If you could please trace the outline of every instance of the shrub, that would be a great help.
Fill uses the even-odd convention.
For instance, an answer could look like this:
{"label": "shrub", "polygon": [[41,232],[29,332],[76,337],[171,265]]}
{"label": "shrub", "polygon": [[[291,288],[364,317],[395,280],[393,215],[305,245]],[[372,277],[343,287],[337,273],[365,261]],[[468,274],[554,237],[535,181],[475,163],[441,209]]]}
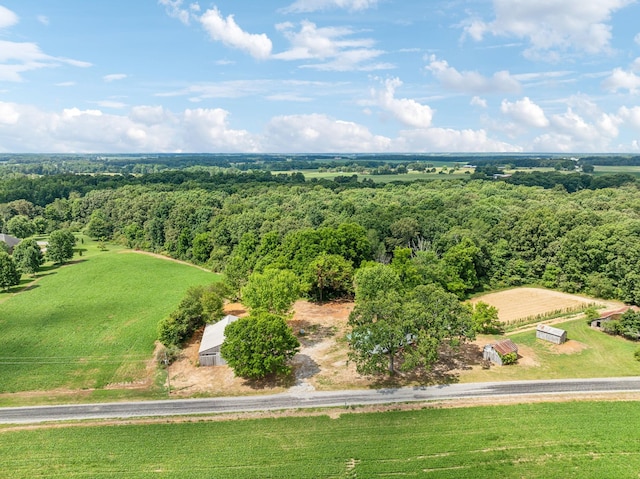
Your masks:
{"label": "shrub", "polygon": [[504,355],[500,355],[502,362],[503,365],[508,365],[515,364],[517,361],[517,353],[513,352]]}

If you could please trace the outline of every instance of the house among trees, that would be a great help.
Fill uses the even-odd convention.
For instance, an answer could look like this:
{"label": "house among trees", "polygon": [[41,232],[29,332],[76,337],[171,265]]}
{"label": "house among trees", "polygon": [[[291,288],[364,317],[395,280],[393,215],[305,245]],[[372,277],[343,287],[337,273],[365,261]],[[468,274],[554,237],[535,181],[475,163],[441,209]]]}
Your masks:
{"label": "house among trees", "polygon": [[0,232],[0,241],[1,241],[7,244],[10,253],[12,252],[14,247],[19,243],[20,243],[21,239],[18,238],[7,234],[1,234]]}
{"label": "house among trees", "polygon": [[239,319],[238,317],[231,315],[227,315],[219,321],[213,324],[207,324],[204,331],[199,351],[199,364],[202,366],[214,366],[227,364],[220,354],[220,348],[225,338],[224,331],[226,326]]}
{"label": "house among trees", "polygon": [[556,344],[561,344],[567,341],[567,333],[564,329],[557,328],[544,324],[538,324],[536,330],[536,338],[540,339]]}
{"label": "house among trees", "polygon": [[600,317],[591,321],[590,325],[592,328],[602,330],[604,326],[604,324],[613,320],[619,320],[623,314],[630,310],[636,312],[640,312],[640,308],[636,306],[624,306],[623,308],[603,312]]}
{"label": "house among trees", "polygon": [[517,361],[518,349],[516,344],[510,339],[504,339],[504,340],[494,343],[486,345],[483,349],[483,359],[487,360],[499,365],[503,365],[515,363]]}

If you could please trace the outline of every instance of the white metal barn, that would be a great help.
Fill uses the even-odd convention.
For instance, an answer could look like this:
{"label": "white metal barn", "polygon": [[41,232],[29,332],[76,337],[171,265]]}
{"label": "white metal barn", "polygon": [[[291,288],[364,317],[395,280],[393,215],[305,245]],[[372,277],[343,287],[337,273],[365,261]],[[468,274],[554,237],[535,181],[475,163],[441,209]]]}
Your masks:
{"label": "white metal barn", "polygon": [[219,321],[213,324],[207,324],[204,331],[199,351],[199,362],[201,366],[213,366],[226,364],[220,353],[220,348],[225,339],[224,332],[227,325],[239,319],[238,317],[232,315],[228,315]]}
{"label": "white metal barn", "polygon": [[518,349],[516,344],[510,339],[505,339],[495,343],[485,345],[483,349],[483,359],[487,360],[499,365],[503,366],[503,356],[512,353],[518,354]]}
{"label": "white metal barn", "polygon": [[548,341],[555,344],[560,344],[564,343],[567,339],[567,331],[547,325],[543,324],[538,324],[536,331],[536,338]]}

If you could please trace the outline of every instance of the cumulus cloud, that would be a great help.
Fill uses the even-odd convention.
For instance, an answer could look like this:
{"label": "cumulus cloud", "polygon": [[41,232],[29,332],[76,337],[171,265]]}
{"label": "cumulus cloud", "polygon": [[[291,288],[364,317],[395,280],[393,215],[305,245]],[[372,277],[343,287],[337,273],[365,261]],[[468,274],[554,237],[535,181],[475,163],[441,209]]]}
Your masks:
{"label": "cumulus cloud", "polygon": [[615,68],[609,76],[603,81],[602,85],[607,91],[616,92],[619,90],[627,90],[632,94],[637,94],[640,87],[640,77],[631,71],[620,68]]}
{"label": "cumulus cloud", "polygon": [[221,42],[230,47],[248,52],[253,57],[259,59],[265,59],[270,56],[272,48],[272,43],[266,34],[255,34],[249,33],[241,29],[239,25],[235,22],[234,16],[230,15],[224,18],[218,9],[214,7],[200,16],[199,20],[212,39]]}
{"label": "cumulus cloud", "polygon": [[488,34],[526,39],[531,44],[526,54],[542,58],[555,58],[548,53],[553,49],[564,50],[570,49],[592,53],[606,52],[610,49],[611,29],[609,22],[613,13],[636,1],[634,0],[601,0],[589,2],[582,0],[548,0],[542,1],[520,0],[493,0],[495,19],[489,22],[476,19],[468,21],[464,33],[478,42]]}
{"label": "cumulus cloud", "polygon": [[500,71],[495,73],[490,77],[486,77],[475,71],[466,71],[460,72],[455,68],[450,66],[446,60],[438,60],[433,54],[429,59],[430,63],[426,67],[446,89],[468,93],[510,93],[520,91],[521,87],[520,83],[507,71]]}
{"label": "cumulus cloud", "polygon": [[501,112],[520,125],[539,128],[543,128],[549,126],[549,121],[541,107],[531,101],[528,97],[524,97],[524,98],[513,103],[503,99],[501,106]]}
{"label": "cumulus cloud", "polygon": [[486,99],[484,99],[478,96],[474,96],[469,103],[473,106],[477,106],[483,108],[487,108],[488,105]]}
{"label": "cumulus cloud", "polygon": [[395,89],[401,86],[402,82],[398,77],[391,79],[387,79],[384,83],[384,88],[380,90],[374,90],[373,94],[376,99],[379,106],[386,111],[392,114],[394,117],[405,125],[417,128],[427,128],[431,125],[433,114],[433,110],[427,105],[421,104],[412,99],[402,98],[399,99],[395,98]]}
{"label": "cumulus cloud", "polygon": [[277,116],[268,123],[265,133],[266,149],[270,151],[297,152],[371,152],[388,151],[391,145],[391,140],[386,137],[372,134],[366,127],[352,122],[337,120],[321,114],[310,114],[306,115],[295,115]]}
{"label": "cumulus cloud", "polygon": [[302,20],[299,31],[295,31],[295,25],[289,22],[277,25],[278,30],[288,39],[291,45],[289,50],[273,55],[273,58],[288,61],[310,60],[321,61],[317,63],[304,65],[307,67],[323,70],[345,71],[350,70],[364,70],[368,71],[391,68],[389,63],[372,63],[373,60],[385,52],[374,48],[375,41],[370,38],[350,38],[355,32],[349,28],[343,27],[329,27],[319,28],[314,23]]}
{"label": "cumulus cloud", "polygon": [[427,129],[402,131],[397,142],[397,151],[434,152],[522,152],[521,147],[490,138],[485,130],[478,130],[466,129],[460,130],[445,128],[431,128]]}
{"label": "cumulus cloud", "polygon": [[127,78],[127,74],[110,74],[104,76],[103,79],[106,82],[111,82],[121,80]]}
{"label": "cumulus cloud", "polygon": [[570,107],[564,113],[553,115],[550,119],[550,132],[541,135],[534,139],[533,149],[537,151],[547,151],[570,152],[580,151],[591,152],[611,151],[611,142],[619,135],[619,125],[624,121],[619,116],[600,112],[589,118],[579,114]]}
{"label": "cumulus cloud", "polygon": [[377,0],[297,0],[292,4],[284,9],[283,10],[284,13],[306,13],[337,8],[352,11],[358,11],[377,6]]}
{"label": "cumulus cloud", "polygon": [[625,122],[631,125],[634,129],[640,130],[640,107],[637,106],[629,108],[624,106],[619,109],[618,114],[619,118]]}
{"label": "cumulus cloud", "polygon": [[183,24],[188,25],[190,22],[191,15],[189,9],[183,7],[183,0],[158,0],[159,4],[165,6],[168,15],[181,21]]}

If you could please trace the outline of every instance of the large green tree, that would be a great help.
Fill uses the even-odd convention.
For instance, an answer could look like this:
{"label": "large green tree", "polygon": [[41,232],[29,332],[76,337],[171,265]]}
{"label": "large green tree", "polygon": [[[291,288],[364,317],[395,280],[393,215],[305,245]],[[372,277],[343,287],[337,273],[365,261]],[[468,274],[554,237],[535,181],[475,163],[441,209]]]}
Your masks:
{"label": "large green tree", "polygon": [[254,272],[250,276],[248,282],[242,289],[242,302],[253,310],[261,309],[276,314],[286,314],[291,308],[296,299],[300,298],[301,290],[301,285],[299,280],[295,274],[290,270],[268,269],[261,273]]}
{"label": "large green tree", "polygon": [[13,257],[19,270],[26,274],[35,275],[44,261],[44,256],[40,247],[34,239],[27,239],[22,241],[14,248]]}
{"label": "large green tree", "polygon": [[10,234],[15,236],[19,238],[26,238],[34,234],[35,230],[33,223],[27,216],[21,215],[17,215],[8,220],[7,225],[7,230]]}
{"label": "large green tree", "polygon": [[310,287],[310,293],[317,301],[322,302],[327,299],[348,295],[352,293],[353,289],[353,267],[350,261],[339,255],[323,253],[311,261],[307,269],[305,277],[307,282]]}
{"label": "large green tree", "polygon": [[225,330],[225,340],[221,348],[222,356],[233,370],[236,376],[252,379],[259,379],[274,374],[288,374],[291,370],[288,362],[296,353],[299,349],[299,343],[297,339],[283,317],[263,311],[255,311],[248,316],[240,319],[228,325]]}
{"label": "large green tree", "polygon": [[357,370],[362,374],[379,374],[386,371],[393,375],[397,370],[408,371],[418,368],[429,369],[438,358],[439,346],[445,342],[456,346],[460,342],[474,337],[470,310],[459,302],[455,295],[447,292],[437,285],[422,285],[409,292],[394,290],[379,291],[375,296],[361,296],[349,318],[348,323],[351,329],[349,334],[350,358],[356,365]]}
{"label": "large green tree", "polygon": [[0,288],[6,291],[12,286],[19,284],[21,276],[12,257],[5,252],[0,252]]}
{"label": "large green tree", "polygon": [[61,230],[57,230],[52,232],[49,237],[46,254],[49,260],[55,263],[61,264],[73,258],[73,250],[76,240],[74,235],[68,230],[63,229]]}

